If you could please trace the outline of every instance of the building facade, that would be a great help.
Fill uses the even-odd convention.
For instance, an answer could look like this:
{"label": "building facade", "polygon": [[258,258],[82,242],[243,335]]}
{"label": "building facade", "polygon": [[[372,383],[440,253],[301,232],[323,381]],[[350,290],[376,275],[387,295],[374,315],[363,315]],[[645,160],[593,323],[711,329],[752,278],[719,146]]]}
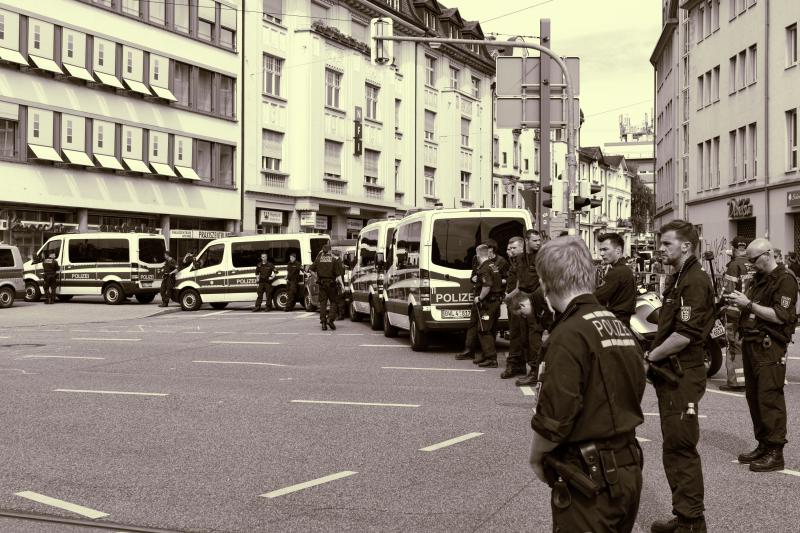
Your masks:
{"label": "building facade", "polygon": [[624,255],[630,255],[633,242],[631,215],[631,184],[634,174],[628,167],[624,156],[607,154],[599,147],[586,147],[579,150],[579,181],[602,186],[601,190],[594,198],[601,200],[601,205],[594,209],[585,208],[581,215],[581,225],[580,236],[584,239],[593,255],[597,257],[596,246],[597,236],[602,233],[619,233],[625,242]]}
{"label": "building facade", "polygon": [[371,64],[369,19],[376,17],[391,17],[395,35],[484,39],[479,24],[464,20],[457,9],[447,9],[435,0],[263,0],[263,17],[245,17],[245,72],[247,103],[244,139],[244,230],[265,232],[321,231],[337,239],[353,238],[368,220],[402,213],[414,207],[431,207],[440,202],[446,207],[489,207],[492,196],[492,129],[491,87],[495,64],[484,47],[393,43],[393,62],[382,67]]}
{"label": "building facade", "polygon": [[200,247],[206,241],[234,230],[240,218],[239,153],[241,99],[239,91],[241,10],[235,1],[203,0],[198,3],[94,0],[49,0],[45,2],[2,0],[0,4],[0,240],[18,245],[27,258],[51,235],[75,230],[154,231],[166,235],[175,254]]}

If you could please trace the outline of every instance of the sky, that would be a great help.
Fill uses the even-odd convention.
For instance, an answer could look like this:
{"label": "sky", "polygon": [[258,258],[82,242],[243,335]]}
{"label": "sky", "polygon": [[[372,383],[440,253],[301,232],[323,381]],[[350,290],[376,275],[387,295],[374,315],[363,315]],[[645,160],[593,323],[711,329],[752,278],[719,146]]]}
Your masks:
{"label": "sky", "polygon": [[[649,59],[661,32],[661,0],[503,0],[492,2],[485,0],[441,0],[442,6],[458,8],[464,20],[479,20],[485,34],[498,33],[498,39],[507,39],[509,35],[538,36],[541,18],[549,18],[551,22],[551,48],[562,56],[576,56],[580,58],[580,105],[586,117],[581,130],[581,145],[595,146],[619,141],[619,114],[628,114],[634,124],[642,123],[646,112],[652,122],[653,94],[653,69]],[[529,42],[539,43],[538,39],[525,38]]]}

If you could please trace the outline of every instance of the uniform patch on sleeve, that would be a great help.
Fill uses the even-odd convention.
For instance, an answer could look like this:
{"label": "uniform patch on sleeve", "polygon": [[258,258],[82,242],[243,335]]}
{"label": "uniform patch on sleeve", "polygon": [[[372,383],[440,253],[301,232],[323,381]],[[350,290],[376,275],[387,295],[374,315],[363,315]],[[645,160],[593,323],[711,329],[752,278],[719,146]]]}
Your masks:
{"label": "uniform patch on sleeve", "polygon": [[686,322],[688,322],[691,318],[691,314],[692,308],[689,306],[683,306],[681,307],[680,308],[680,314],[679,316],[681,321]]}
{"label": "uniform patch on sleeve", "polygon": [[790,297],[786,296],[781,296],[781,306],[788,309],[790,305],[791,301]]}

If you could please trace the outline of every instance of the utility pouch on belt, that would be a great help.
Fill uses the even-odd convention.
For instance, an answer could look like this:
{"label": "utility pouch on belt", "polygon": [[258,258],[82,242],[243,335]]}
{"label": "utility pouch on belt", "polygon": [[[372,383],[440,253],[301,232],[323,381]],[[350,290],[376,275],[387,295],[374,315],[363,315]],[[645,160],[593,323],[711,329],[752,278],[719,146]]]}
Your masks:
{"label": "utility pouch on belt", "polygon": [[650,363],[648,367],[647,377],[652,381],[658,380],[662,380],[667,383],[677,385],[680,381],[680,377],[671,370],[671,365],[663,365],[655,363]]}
{"label": "utility pouch on belt", "polygon": [[577,490],[587,498],[593,498],[601,491],[602,486],[584,473],[579,467],[559,460],[551,454],[545,456],[544,462],[545,466],[556,472],[557,476],[553,486],[556,491],[559,481],[567,483]]}
{"label": "utility pouch on belt", "polygon": [[601,482],[601,472],[600,455],[595,443],[591,442],[579,445],[579,448],[583,461],[588,471],[589,478],[596,482]]}
{"label": "utility pouch on belt", "polygon": [[608,487],[611,499],[615,499],[621,496],[621,489],[619,485],[619,472],[615,454],[613,450],[599,450],[603,476]]}
{"label": "utility pouch on belt", "polygon": [[674,374],[679,377],[683,377],[684,373],[680,361],[676,355],[669,356],[669,363]]}

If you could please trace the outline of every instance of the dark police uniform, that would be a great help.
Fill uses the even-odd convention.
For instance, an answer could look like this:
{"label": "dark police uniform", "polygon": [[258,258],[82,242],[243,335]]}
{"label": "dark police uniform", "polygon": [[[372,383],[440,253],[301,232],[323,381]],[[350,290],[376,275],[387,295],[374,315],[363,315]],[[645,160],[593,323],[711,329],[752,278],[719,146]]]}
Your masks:
{"label": "dark police uniform", "polygon": [[55,304],[55,294],[58,281],[58,274],[60,270],[60,266],[56,259],[47,257],[43,262],[42,266],[43,270],[45,302],[47,304]]}
{"label": "dark police uniform", "polygon": [[[509,376],[516,373],[526,373],[525,360],[527,353],[528,338],[527,340],[527,323],[526,318],[515,312],[508,312],[509,338],[509,352],[507,358],[506,365],[507,371]],[[518,280],[516,263],[519,257],[509,258],[509,269],[506,278],[506,293],[508,294],[517,289]]]}
{"label": "dark police uniform", "polygon": [[163,277],[160,289],[160,296],[162,301],[161,306],[165,307],[168,306],[174,287],[175,281],[175,274],[177,270],[177,263],[173,258],[169,258],[165,262],[163,269]]}
{"label": "dark police uniform", "polygon": [[527,335],[523,335],[523,348],[522,352],[526,357],[526,361],[529,366],[533,375],[537,373],[538,366],[541,360],[542,336],[545,329],[549,329],[551,323],[548,319],[549,309],[543,296],[535,263],[537,252],[528,252],[515,258],[515,272],[518,280],[519,290],[530,296],[533,314],[525,318],[525,322],[521,324],[523,331],[527,331]]}
{"label": "dark police uniform", "polygon": [[[635,428],[645,421],[640,405],[645,390],[645,378],[641,362],[642,352],[629,329],[609,311],[603,308],[592,294],[585,294],[575,298],[560,317],[543,349],[544,359],[541,375],[542,383],[531,425],[538,434],[559,445],[550,453],[557,459],[579,468],[597,484],[600,491],[595,497],[588,497],[569,484],[564,484],[552,470],[546,467],[545,471],[553,491],[551,506],[553,517],[553,531],[574,532],[597,531],[631,532],[636,520],[642,484],[642,454],[635,437]],[[593,471],[587,462],[597,466]]]}
{"label": "dark police uniform", "polygon": [[478,337],[483,354],[483,361],[496,364],[497,356],[495,344],[496,332],[496,324],[500,314],[500,307],[503,296],[501,275],[496,263],[490,260],[486,260],[479,267],[477,273],[482,288],[489,287],[490,291],[480,302],[477,307],[480,313],[478,327]]}
{"label": "dark police uniform", "polygon": [[636,286],[633,273],[622,257],[606,272],[602,285],[598,286],[594,293],[599,303],[608,309],[626,325],[630,325],[630,318],[635,311]]}
{"label": "dark police uniform", "polygon": [[753,302],[773,309],[781,324],[766,321],[745,310],[741,323],[745,380],[745,393],[753,424],[755,436],[761,446],[768,450],[782,450],[787,441],[786,436],[787,417],[784,393],[787,343],[791,342],[797,320],[796,307],[798,285],[795,277],[780,263],[772,272],[756,274],[747,296]]}
{"label": "dark police uniform", "polygon": [[[662,379],[654,379],[653,383],[658,399],[663,441],[663,464],[672,495],[673,513],[687,520],[703,519],[704,507],[704,488],[700,457],[696,447],[699,439],[699,426],[696,412],[706,387],[706,369],[704,365],[704,345],[713,326],[715,311],[714,292],[708,275],[702,271],[696,256],[689,256],[678,274],[670,278],[664,293],[664,302],[660,312],[659,323],[653,346],[661,345],[672,333],[678,333],[690,340],[689,345],[676,355],[685,373],[677,384],[671,384]],[[693,404],[695,415],[687,406]]]}
{"label": "dark police uniform", "polygon": [[301,264],[297,261],[289,261],[286,266],[287,270],[287,306],[285,310],[286,312],[293,310],[295,306],[298,285],[301,278]]}
{"label": "dark police uniform", "polygon": [[[741,387],[745,385],[742,352],[742,340],[738,330],[741,316],[741,311],[736,305],[731,305],[724,308],[723,315],[725,324],[727,345],[726,358],[727,385],[733,387]],[[744,255],[731,260],[726,267],[726,271],[723,278],[724,292],[740,291],[746,293],[752,281],[755,269]]]}
{"label": "dark police uniform", "polygon": [[275,266],[268,260],[265,262],[258,262],[255,273],[258,281],[257,292],[257,297],[254,310],[260,310],[262,298],[265,300],[265,310],[270,311],[272,307],[272,287],[271,280],[273,279],[275,271]]}
{"label": "dark police uniform", "polygon": [[[317,282],[319,289],[319,302],[320,322],[323,326],[330,325],[335,328],[334,322],[338,309],[337,278],[343,275],[344,271],[342,263],[329,251],[322,250],[317,256],[310,269],[317,274]],[[328,311],[328,304],[329,300],[331,304],[330,317]]]}
{"label": "dark police uniform", "polygon": [[[460,359],[469,359],[474,357],[475,350],[479,345],[478,335],[479,325],[478,327],[479,314],[473,304],[471,311],[469,324],[466,333],[464,351],[455,358]],[[480,293],[482,288],[482,284],[478,274],[479,264],[478,266],[477,256],[474,256],[472,262],[472,270],[470,278],[472,285],[471,295],[473,301]],[[473,361],[477,363],[482,362],[483,358],[477,358]]]}

